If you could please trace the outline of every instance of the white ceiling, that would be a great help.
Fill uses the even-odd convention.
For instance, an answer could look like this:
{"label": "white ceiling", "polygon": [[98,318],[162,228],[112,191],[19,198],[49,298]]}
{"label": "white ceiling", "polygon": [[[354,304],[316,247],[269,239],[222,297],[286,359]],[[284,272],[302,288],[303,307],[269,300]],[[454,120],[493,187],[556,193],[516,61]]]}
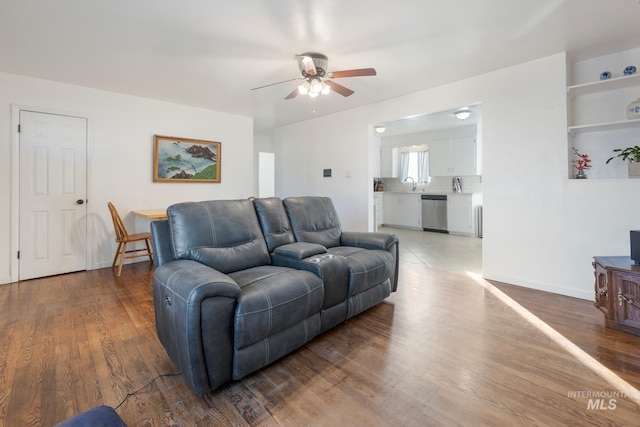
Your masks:
{"label": "white ceiling", "polygon": [[[640,5],[637,0],[419,0],[242,0],[238,1],[192,0],[118,0],[98,1],[76,0],[0,0],[0,71],[9,72],[254,117],[255,130],[262,133],[279,126],[399,96],[508,66],[565,51],[579,56],[587,53],[597,55],[640,46]],[[341,78],[338,82],[356,91],[348,99],[334,93],[317,98],[312,106],[306,96],[284,101],[284,97],[297,86],[295,81],[250,92],[251,88],[300,76],[294,55],[309,51],[321,52],[329,57],[329,71],[374,67],[379,75],[372,77]]]}

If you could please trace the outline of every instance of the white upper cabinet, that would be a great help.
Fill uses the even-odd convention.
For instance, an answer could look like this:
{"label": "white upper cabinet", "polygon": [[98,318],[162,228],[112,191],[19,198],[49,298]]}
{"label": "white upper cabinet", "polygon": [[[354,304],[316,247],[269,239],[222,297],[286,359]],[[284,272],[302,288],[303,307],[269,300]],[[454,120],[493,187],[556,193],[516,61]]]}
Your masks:
{"label": "white upper cabinet", "polygon": [[399,161],[398,151],[399,151],[398,147],[392,147],[382,145],[380,152],[380,173],[379,177],[389,177],[396,178],[398,177]]}
{"label": "white upper cabinet", "polygon": [[479,175],[480,173],[478,165],[476,139],[473,137],[457,137],[455,138],[446,138],[429,141],[429,164],[431,176],[462,176]]}

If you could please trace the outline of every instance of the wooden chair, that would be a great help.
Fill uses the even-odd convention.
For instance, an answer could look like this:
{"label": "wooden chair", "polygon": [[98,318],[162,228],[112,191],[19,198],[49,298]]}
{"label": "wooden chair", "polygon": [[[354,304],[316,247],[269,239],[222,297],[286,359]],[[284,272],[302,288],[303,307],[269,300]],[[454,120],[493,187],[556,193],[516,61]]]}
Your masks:
{"label": "wooden chair", "polygon": [[[112,217],[116,236],[115,241],[118,242],[118,247],[116,251],[112,265],[112,270],[115,266],[118,258],[120,258],[118,270],[116,275],[120,276],[125,259],[148,256],[153,265],[153,261],[150,243],[151,236],[150,232],[146,232],[133,234],[128,233],[118,212],[114,205],[110,202],[108,202],[108,207]],[[144,241],[146,248],[134,249],[127,250],[127,243],[133,243],[140,242]]]}

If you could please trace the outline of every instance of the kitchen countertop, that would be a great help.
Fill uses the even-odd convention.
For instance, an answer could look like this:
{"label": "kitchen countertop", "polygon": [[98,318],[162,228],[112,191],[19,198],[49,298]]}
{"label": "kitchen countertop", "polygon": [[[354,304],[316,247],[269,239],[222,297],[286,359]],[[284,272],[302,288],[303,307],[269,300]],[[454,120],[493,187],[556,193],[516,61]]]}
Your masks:
{"label": "kitchen countertop", "polygon": [[480,195],[483,193],[472,193],[466,192],[456,193],[452,192],[424,191],[426,192],[420,191],[377,191],[373,194],[379,193],[378,194],[386,193],[395,194],[400,194],[433,195],[448,195],[446,196],[455,195]]}

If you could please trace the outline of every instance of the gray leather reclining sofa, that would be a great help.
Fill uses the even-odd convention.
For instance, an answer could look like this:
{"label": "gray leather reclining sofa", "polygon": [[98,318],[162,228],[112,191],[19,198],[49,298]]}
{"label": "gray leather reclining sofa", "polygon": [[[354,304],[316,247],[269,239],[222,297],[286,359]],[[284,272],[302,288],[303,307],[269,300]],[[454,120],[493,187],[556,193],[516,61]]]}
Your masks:
{"label": "gray leather reclining sofa", "polygon": [[162,344],[190,387],[199,394],[204,394],[231,380],[237,380],[265,366],[305,344],[319,334],[379,303],[396,290],[398,277],[398,238],[393,234],[343,231],[331,199],[322,197],[294,197],[285,199],[224,200],[182,203],[167,208],[168,219],[152,222],[151,227],[156,269],[154,273],[153,292],[157,333]]}

